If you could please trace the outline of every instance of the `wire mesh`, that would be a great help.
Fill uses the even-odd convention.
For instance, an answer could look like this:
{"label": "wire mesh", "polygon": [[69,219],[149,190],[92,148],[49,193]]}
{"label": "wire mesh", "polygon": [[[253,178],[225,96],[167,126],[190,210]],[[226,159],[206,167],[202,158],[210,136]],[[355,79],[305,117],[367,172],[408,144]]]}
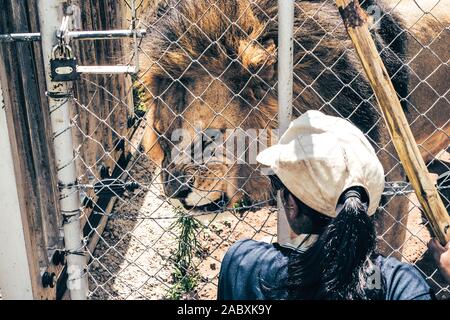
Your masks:
{"label": "wire mesh", "polygon": [[[270,181],[255,161],[256,153],[277,139],[277,84],[276,75],[277,19],[277,2],[272,0],[135,0],[124,1],[126,22],[132,29],[147,28],[148,36],[143,39],[130,39],[125,45],[129,56],[111,46],[102,49],[113,53],[111,62],[126,55],[129,65],[140,65],[138,76],[82,77],[75,85],[88,89],[74,97],[73,130],[79,144],[76,149],[89,261],[90,299],[214,299],[216,295],[221,260],[228,247],[239,239],[248,238],[270,242],[276,241],[276,199],[271,189]],[[421,213],[420,206],[404,175],[372,93],[333,1],[296,1],[294,68],[294,100],[295,116],[313,108],[349,120],[363,130],[376,149],[386,169],[387,188],[377,218],[380,251],[415,265],[441,298],[449,298],[449,288],[442,279],[426,248],[430,235],[428,223]],[[448,53],[445,44],[448,39],[449,21],[445,16],[446,1],[397,1],[360,1],[372,20],[372,32],[394,83],[420,147],[432,173],[436,173],[438,190],[449,208],[449,173],[447,148],[449,144]],[[128,84],[119,90],[113,86],[122,82]]]}

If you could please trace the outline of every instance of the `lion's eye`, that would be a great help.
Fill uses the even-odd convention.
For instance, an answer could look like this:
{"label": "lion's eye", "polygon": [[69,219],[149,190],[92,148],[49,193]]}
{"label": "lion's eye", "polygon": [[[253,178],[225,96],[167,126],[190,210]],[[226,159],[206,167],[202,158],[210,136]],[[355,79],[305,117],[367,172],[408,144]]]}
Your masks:
{"label": "lion's eye", "polygon": [[195,176],[196,172],[192,172],[191,170],[187,170],[185,173],[187,178],[188,177],[190,177],[186,180],[186,184],[190,186],[194,186],[195,180]]}

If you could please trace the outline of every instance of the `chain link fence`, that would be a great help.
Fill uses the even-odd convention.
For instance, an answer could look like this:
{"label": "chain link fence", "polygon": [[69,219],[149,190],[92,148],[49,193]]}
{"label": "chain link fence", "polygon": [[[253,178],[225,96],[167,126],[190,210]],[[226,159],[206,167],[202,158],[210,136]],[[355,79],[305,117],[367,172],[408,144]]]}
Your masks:
{"label": "chain link fence", "polygon": [[[88,251],[89,298],[94,299],[215,299],[221,262],[228,247],[243,237],[275,243],[277,236],[277,200],[265,171],[254,161],[258,152],[275,141],[278,135],[277,76],[278,18],[277,2],[273,0],[122,0],[121,10],[98,17],[99,21],[121,13],[124,26],[147,30],[147,37],[122,40],[121,44],[106,40],[93,51],[89,44],[74,48],[75,53],[90,56],[95,53],[111,64],[140,65],[138,75],[82,75],[74,87],[73,133],[76,143],[76,161],[82,201],[82,218]],[[430,235],[428,224],[404,175],[372,93],[333,1],[296,1],[294,33],[294,117],[313,108],[350,120],[368,135],[385,167],[387,184],[384,200],[377,216],[380,249],[384,254],[397,256],[416,266],[441,298],[449,298],[449,288],[440,276],[426,248]],[[438,187],[448,209],[449,203],[449,159],[446,150],[449,144],[448,55],[449,26],[448,1],[414,1],[392,0],[380,4],[374,1],[360,1],[371,17],[373,34],[404,107],[409,121],[431,172],[436,174]],[[79,4],[81,18],[87,15],[85,5]]]}

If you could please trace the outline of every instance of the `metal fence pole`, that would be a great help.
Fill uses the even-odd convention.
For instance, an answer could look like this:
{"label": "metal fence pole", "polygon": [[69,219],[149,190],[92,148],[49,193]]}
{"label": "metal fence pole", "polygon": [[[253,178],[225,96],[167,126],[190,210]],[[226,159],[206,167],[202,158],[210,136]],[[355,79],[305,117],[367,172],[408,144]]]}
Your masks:
{"label": "metal fence pole", "polygon": [[78,189],[72,137],[70,113],[73,103],[70,97],[70,85],[66,83],[52,82],[50,76],[50,60],[52,56],[52,49],[58,42],[56,35],[62,21],[64,0],[38,0],[40,28],[42,38],[42,49],[47,81],[47,87],[54,142],[55,158],[57,169],[57,175],[60,193],[60,207],[64,222],[64,241],[67,254],[67,269],[68,279],[67,284],[72,300],[82,300],[87,298],[87,286],[85,249],[80,222],[80,201]]}
{"label": "metal fence pole", "polygon": [[[294,18],[295,0],[278,0],[278,22],[279,26],[278,31],[278,91],[279,133],[280,137],[287,129],[292,118],[293,84],[293,46]],[[291,233],[280,199],[280,193],[278,196],[278,207],[277,242],[282,243],[289,242]]]}

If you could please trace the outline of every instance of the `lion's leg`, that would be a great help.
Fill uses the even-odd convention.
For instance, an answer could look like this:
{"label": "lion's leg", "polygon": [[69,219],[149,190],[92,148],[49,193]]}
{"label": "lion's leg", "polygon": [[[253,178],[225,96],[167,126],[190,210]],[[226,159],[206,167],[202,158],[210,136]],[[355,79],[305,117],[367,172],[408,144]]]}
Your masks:
{"label": "lion's leg", "polygon": [[428,164],[438,156],[441,152],[449,147],[450,141],[449,137],[450,135],[450,121],[444,127],[434,131],[433,133],[428,135],[424,134],[425,137],[421,140],[416,139],[424,161]]}
{"label": "lion's leg", "polygon": [[[400,257],[403,250],[402,246],[406,240],[407,234],[407,229],[408,215],[410,208],[410,204],[407,196],[402,196],[388,197],[384,197],[382,201],[383,210],[377,219],[377,229],[378,235],[382,237],[379,241],[379,249],[382,254],[387,255],[393,253],[396,257]],[[417,134],[416,139],[425,162],[428,163],[435,158],[435,156],[443,150],[448,147],[450,126],[448,124],[440,130],[427,135],[427,132],[433,131],[426,128]],[[386,180],[391,182],[396,181],[406,181],[406,176],[400,162],[395,159],[392,155],[398,156],[391,142],[385,151],[381,150],[379,155],[382,162],[388,175]]]}
{"label": "lion's leg", "polygon": [[227,178],[226,186],[225,188],[228,199],[227,205],[226,205],[228,209],[232,209],[238,207],[242,205],[244,200],[244,195],[243,190],[237,187],[238,183],[238,179],[236,178]]}
{"label": "lion's leg", "polygon": [[243,165],[238,165],[237,176],[238,177],[235,181],[237,184],[238,189],[231,186],[228,187],[227,195],[232,195],[228,204],[232,207],[236,204],[243,203],[246,205],[253,205],[256,207],[261,207],[266,206],[272,203],[274,199],[272,199],[272,192],[270,180],[267,176],[264,175],[253,166],[247,164]]}

